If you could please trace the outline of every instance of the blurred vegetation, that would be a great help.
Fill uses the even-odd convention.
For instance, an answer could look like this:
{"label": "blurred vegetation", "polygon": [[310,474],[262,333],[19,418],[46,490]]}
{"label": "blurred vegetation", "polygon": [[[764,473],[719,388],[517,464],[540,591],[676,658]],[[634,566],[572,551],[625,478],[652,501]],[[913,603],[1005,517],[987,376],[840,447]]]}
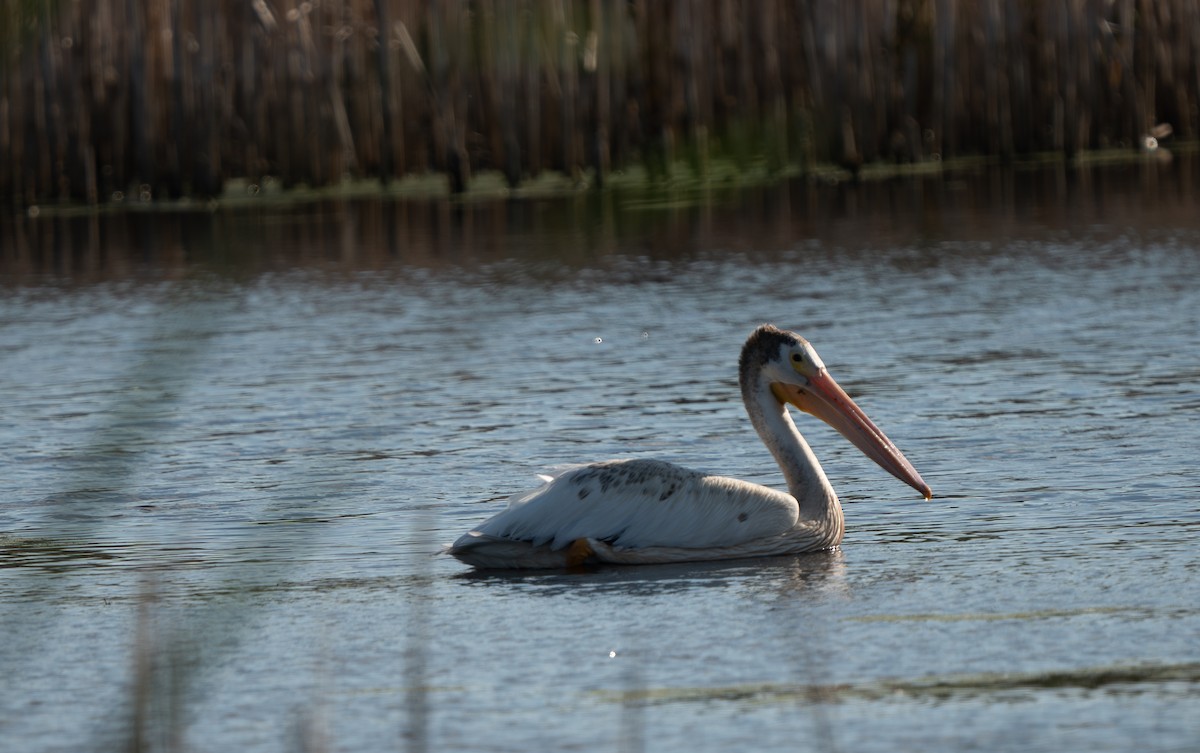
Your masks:
{"label": "blurred vegetation", "polygon": [[498,171],[512,187],[553,171],[575,183],[604,184],[612,171],[640,165],[655,180],[686,164],[701,178],[721,159],[771,172],[833,165],[856,174],[864,164],[929,162],[978,154],[1004,161],[1048,153],[1069,159],[1086,150],[1140,148],[1148,135],[1196,140],[1200,108],[1200,5],[1188,0],[996,0],[980,3],[951,0],[764,0],[605,1],[601,0],[81,0],[72,2],[0,0],[0,201],[11,204],[218,196],[229,180],[318,188],[360,178],[384,181],[429,172],[446,175],[451,191],[464,191],[480,171]]}

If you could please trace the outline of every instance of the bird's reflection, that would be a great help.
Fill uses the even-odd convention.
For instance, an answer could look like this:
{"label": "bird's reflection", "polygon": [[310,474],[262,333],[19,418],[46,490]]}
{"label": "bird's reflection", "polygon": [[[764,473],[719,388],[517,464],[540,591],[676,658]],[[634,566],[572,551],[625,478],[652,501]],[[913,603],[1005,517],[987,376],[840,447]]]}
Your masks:
{"label": "bird's reflection", "polygon": [[506,588],[526,594],[551,597],[565,594],[601,594],[652,595],[717,588],[743,587],[756,594],[770,594],[777,597],[801,595],[844,593],[846,589],[846,565],[843,551],[839,548],[830,551],[784,556],[722,561],[633,566],[607,565],[563,571],[479,570],[467,571],[454,576],[454,580],[471,587]]}

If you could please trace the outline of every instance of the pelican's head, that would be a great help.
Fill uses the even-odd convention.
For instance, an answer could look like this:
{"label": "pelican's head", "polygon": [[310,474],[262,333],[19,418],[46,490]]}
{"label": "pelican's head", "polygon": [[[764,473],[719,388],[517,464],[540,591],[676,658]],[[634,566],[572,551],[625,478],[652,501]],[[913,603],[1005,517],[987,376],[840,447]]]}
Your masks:
{"label": "pelican's head", "polygon": [[810,343],[795,333],[779,329],[771,325],[762,325],[753,332],[743,348],[739,365],[739,377],[743,393],[749,400],[754,392],[767,388],[781,406],[789,404],[822,420],[834,428],[885,470],[922,493],[927,500],[932,497],[931,489],[895,445],[866,415],[829,374],[823,362]]}

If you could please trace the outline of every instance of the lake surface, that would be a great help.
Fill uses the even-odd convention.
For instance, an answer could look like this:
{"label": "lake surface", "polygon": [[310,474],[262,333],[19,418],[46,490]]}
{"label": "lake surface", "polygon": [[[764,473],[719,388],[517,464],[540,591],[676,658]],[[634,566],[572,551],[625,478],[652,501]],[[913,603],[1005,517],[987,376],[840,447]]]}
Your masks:
{"label": "lake surface", "polygon": [[[457,204],[374,200],[71,217],[0,220],[0,667],[0,748],[15,750],[363,751],[1196,750],[1200,736],[1200,163],[1180,159],[1078,171],[1014,172],[815,186]],[[562,573],[479,574],[435,552],[557,464],[620,457],[654,457],[781,487],[782,478],[744,416],[734,381],[737,351],[752,327],[769,320],[811,339],[833,374],[906,454],[935,491],[929,503],[877,467],[820,422],[798,419],[845,504],[848,533],[840,551],[789,558]]]}

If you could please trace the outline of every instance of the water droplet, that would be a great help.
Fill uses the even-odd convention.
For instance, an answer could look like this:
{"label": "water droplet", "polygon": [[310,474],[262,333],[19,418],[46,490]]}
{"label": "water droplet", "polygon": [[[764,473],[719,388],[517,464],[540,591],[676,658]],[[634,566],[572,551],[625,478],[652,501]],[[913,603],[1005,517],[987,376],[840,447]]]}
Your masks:
{"label": "water droplet", "polygon": [[594,343],[599,344],[603,343],[603,339],[600,337],[595,337],[594,339]]}
{"label": "water droplet", "polygon": [[608,655],[610,659],[616,657],[618,653],[614,650],[610,650],[609,654]]}

